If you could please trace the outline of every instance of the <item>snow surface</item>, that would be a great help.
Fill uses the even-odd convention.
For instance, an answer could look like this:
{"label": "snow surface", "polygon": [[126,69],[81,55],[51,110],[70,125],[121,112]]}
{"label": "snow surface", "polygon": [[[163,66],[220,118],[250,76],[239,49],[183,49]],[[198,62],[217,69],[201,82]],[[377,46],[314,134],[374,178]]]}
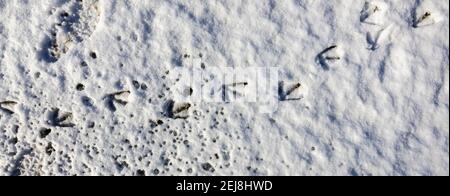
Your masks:
{"label": "snow surface", "polygon": [[[449,175],[449,0],[444,0],[241,0],[147,0],[82,0],[0,0],[0,175]],[[258,113],[257,103],[237,102],[214,102],[180,103],[172,87],[179,86],[174,70],[190,66],[186,59],[196,57],[206,69],[232,67],[278,67],[280,84],[293,86],[292,92],[301,95],[302,99],[280,98],[273,113]]]}

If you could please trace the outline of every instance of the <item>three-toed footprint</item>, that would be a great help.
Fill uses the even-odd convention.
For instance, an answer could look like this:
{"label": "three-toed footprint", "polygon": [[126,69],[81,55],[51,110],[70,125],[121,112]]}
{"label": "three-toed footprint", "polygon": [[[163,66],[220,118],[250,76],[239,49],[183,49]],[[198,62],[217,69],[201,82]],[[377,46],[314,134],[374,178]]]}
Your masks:
{"label": "three-toed footprint", "polygon": [[69,1],[52,11],[53,16],[56,17],[56,23],[52,25],[50,32],[50,39],[45,44],[43,48],[44,57],[43,59],[48,62],[56,62],[75,45],[82,42],[90,37],[97,27],[101,13],[99,7],[100,0],[72,0],[74,1]]}

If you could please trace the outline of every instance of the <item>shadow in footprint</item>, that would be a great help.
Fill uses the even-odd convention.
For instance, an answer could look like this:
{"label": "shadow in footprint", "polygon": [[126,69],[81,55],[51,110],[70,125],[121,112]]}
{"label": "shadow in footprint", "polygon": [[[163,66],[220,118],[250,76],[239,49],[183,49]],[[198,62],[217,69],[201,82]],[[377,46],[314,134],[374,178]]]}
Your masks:
{"label": "shadow in footprint", "polygon": [[[316,61],[325,71],[329,71],[330,70],[330,66],[329,62],[333,62],[336,61],[341,60],[341,54],[338,54],[338,47],[337,45],[333,45],[325,49],[316,56]],[[335,53],[337,54],[332,54]]]}
{"label": "shadow in footprint", "polygon": [[11,115],[15,113],[14,110],[14,108],[17,104],[17,102],[13,101],[2,101],[4,102],[0,102],[0,111],[7,113],[5,114]]}
{"label": "shadow in footprint", "polygon": [[294,91],[298,90],[301,86],[301,85],[302,84],[298,83],[287,88],[283,81],[280,81],[278,84],[278,93],[279,101],[294,101],[303,99],[303,97],[289,98],[290,95],[293,94]]}
{"label": "shadow in footprint", "polygon": [[367,43],[369,44],[369,48],[367,49],[374,51],[379,48],[378,47],[376,40],[372,35],[371,33],[367,33],[366,38]]}
{"label": "shadow in footprint", "polygon": [[327,62],[322,53],[320,53],[320,54],[316,56],[316,62],[320,65],[323,70],[328,71],[330,70],[330,67]]}
{"label": "shadow in footprint", "polygon": [[53,43],[52,39],[50,37],[46,36],[44,40],[41,44],[41,49],[38,53],[38,60],[41,61],[48,63],[53,63],[57,62],[58,59],[54,57],[51,53],[49,49],[52,47]]}
{"label": "shadow in footprint", "polygon": [[89,108],[95,109],[94,103],[92,99],[90,97],[84,96],[81,98],[81,102],[82,100],[83,105]]}
{"label": "shadow in footprint", "polygon": [[116,112],[117,110],[117,109],[114,103],[114,98],[111,96],[107,96],[105,99],[105,103],[107,108],[112,112]]}
{"label": "shadow in footprint", "polygon": [[15,113],[14,112],[7,109],[1,108],[0,106],[0,111],[6,113],[7,115],[11,115]]}
{"label": "shadow in footprint", "polygon": [[286,100],[286,95],[284,89],[284,82],[280,81],[278,84],[278,96],[280,101],[282,101]]}
{"label": "shadow in footprint", "polygon": [[386,62],[384,61],[382,61],[379,66],[378,73],[378,77],[381,83],[385,82],[384,81],[386,69]]}
{"label": "shadow in footprint", "polygon": [[58,108],[51,110],[48,114],[48,121],[49,125],[53,126],[62,127],[73,127],[76,125],[71,122],[73,117],[72,113],[64,113],[57,109]]}
{"label": "shadow in footprint", "polygon": [[106,106],[111,112],[115,112],[117,109],[116,104],[123,105],[121,106],[126,106],[128,103],[128,97],[129,97],[131,92],[129,91],[121,91],[107,95],[103,98],[105,102]]}
{"label": "shadow in footprint", "polygon": [[188,103],[180,103],[176,104],[175,101],[171,100],[168,100],[163,106],[164,115],[169,118],[176,119],[187,119],[188,117],[188,115],[184,115],[182,114],[186,114],[186,113],[192,105]]}
{"label": "shadow in footprint", "polygon": [[166,117],[173,118],[174,118],[174,115],[173,110],[175,106],[175,102],[172,100],[170,100],[166,102],[163,106],[164,113]]}

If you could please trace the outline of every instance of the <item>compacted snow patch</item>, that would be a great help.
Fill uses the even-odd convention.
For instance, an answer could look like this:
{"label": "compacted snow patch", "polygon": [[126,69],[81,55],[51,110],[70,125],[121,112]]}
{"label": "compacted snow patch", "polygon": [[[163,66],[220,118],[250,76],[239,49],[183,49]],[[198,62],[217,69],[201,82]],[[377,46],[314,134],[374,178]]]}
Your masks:
{"label": "compacted snow patch", "polygon": [[[448,0],[410,0],[398,1],[376,0],[262,0],[196,1],[182,0],[122,1],[88,0],[13,1],[0,0],[0,175],[449,175],[449,20]],[[246,70],[276,70],[275,85],[262,89],[268,94],[255,94],[251,89],[262,84]],[[231,70],[238,73],[235,80],[220,80],[221,76]],[[215,98],[210,100],[192,99],[199,94]],[[204,74],[193,81],[188,80],[197,71]],[[254,97],[255,101],[235,101],[245,97]]]}

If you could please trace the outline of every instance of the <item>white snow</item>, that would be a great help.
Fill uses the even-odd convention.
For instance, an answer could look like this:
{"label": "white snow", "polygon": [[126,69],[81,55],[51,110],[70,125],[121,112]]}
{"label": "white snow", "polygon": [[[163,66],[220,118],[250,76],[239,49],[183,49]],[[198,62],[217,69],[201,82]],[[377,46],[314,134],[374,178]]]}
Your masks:
{"label": "white snow", "polygon": [[[49,0],[41,1],[19,0],[0,0],[0,175],[312,175],[449,175],[449,0],[217,0],[159,0],[143,1],[121,0]],[[269,96],[258,95],[247,89],[257,85],[249,72],[232,83],[220,83],[218,77],[233,68],[278,67],[278,85],[265,89],[276,94]],[[227,98],[233,94],[277,101],[266,109],[273,112],[262,112],[262,102],[231,101]],[[206,74],[191,84],[185,77],[195,75],[192,66]],[[213,101],[185,99],[202,93],[217,98]],[[197,88],[213,86],[219,81],[219,87],[206,90]],[[223,99],[222,85],[226,91]]]}

